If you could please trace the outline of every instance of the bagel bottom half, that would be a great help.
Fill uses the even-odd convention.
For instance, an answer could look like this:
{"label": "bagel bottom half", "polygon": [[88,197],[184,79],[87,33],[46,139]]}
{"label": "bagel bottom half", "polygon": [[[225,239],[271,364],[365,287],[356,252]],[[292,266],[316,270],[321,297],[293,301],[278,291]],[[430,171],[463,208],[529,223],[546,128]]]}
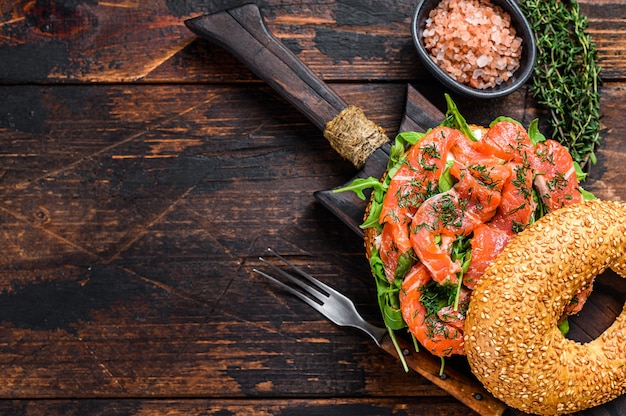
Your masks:
{"label": "bagel bottom half", "polygon": [[465,347],[471,370],[490,392],[510,406],[529,413],[549,415],[575,412],[604,403],[626,392],[626,308],[606,331],[593,341],[583,344],[565,338],[558,329],[557,323],[567,305],[579,291],[607,268],[611,268],[622,277],[626,277],[626,204],[596,200],[573,205],[544,216],[513,239],[484,273],[472,295],[465,325]]}

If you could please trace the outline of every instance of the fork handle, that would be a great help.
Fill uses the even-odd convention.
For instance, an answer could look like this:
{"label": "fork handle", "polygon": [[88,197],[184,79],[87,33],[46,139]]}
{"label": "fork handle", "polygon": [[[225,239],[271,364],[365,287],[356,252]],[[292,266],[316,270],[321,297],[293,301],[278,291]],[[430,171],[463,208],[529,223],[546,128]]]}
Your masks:
{"label": "fork handle", "polygon": [[[446,378],[439,377],[441,361],[436,357],[424,350],[416,351],[410,343],[398,336],[397,340],[406,362],[409,367],[434,384],[448,392],[471,409],[483,416],[500,416],[508,409],[507,405],[494,397],[474,378],[457,371],[453,368],[445,367]],[[393,356],[398,356],[396,348],[390,337],[386,335],[381,342],[381,348]]]}

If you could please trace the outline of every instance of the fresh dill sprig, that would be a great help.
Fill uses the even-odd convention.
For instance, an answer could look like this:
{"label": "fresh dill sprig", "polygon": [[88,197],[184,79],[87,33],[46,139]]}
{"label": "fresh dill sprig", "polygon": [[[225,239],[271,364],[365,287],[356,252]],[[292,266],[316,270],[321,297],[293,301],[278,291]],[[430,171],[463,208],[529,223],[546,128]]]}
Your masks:
{"label": "fresh dill sprig", "polygon": [[577,0],[523,0],[520,5],[535,34],[537,45],[537,62],[530,91],[539,104],[546,107],[550,113],[548,124],[553,128],[552,137],[568,148],[574,160],[584,168],[596,162],[595,151],[601,139],[600,107],[598,85],[601,81],[599,76],[601,69],[597,62],[597,52],[594,44],[586,31],[588,24],[586,16],[582,14]]}

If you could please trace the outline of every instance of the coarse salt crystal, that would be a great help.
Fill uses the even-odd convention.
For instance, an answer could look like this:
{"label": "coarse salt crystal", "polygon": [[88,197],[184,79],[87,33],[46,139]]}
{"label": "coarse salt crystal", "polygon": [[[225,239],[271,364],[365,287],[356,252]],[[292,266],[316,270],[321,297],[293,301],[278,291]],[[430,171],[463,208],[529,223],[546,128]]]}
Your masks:
{"label": "coarse salt crystal", "polygon": [[506,81],[519,67],[519,57],[521,56],[522,40],[516,36],[515,30],[510,23],[510,16],[498,6],[491,5],[490,0],[443,0],[430,13],[426,23],[426,27],[422,34],[425,47],[439,66],[460,82],[466,83],[475,88],[489,88]]}
{"label": "coarse salt crystal", "polygon": [[477,66],[480,68],[482,68],[489,64],[490,58],[487,56],[483,54],[484,55],[480,55],[476,61]]}

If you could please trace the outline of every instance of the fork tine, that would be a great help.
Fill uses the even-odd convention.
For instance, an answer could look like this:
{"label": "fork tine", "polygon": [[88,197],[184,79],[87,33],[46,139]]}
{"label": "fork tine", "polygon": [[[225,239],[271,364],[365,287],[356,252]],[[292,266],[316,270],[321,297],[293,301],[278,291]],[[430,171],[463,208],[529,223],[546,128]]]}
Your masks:
{"label": "fork tine", "polygon": [[[298,274],[299,278],[283,270],[261,257],[258,259],[281,275],[287,280],[300,288],[313,297],[310,297],[272,276],[256,269],[252,270],[270,280],[300,299],[339,326],[350,326],[362,330],[372,338],[381,347],[381,341],[388,332],[386,328],[377,327],[364,320],[357,310],[353,302],[343,294],[323,283],[294,265],[269,247],[267,251],[276,257]],[[307,281],[311,283],[314,287],[308,284]]]}
{"label": "fork tine", "polygon": [[259,256],[259,260],[270,267],[275,271],[281,275],[290,282],[296,285],[308,293],[316,299],[321,303],[323,303],[323,298],[328,298],[328,294],[324,293],[309,285],[292,275],[274,265],[263,258]]}
{"label": "fork tine", "polygon": [[331,287],[322,282],[298,267],[270,248],[268,248],[267,251],[282,261],[288,266],[295,271],[304,278],[317,286],[328,294],[334,294],[338,296],[343,296],[343,295]]}
{"label": "fork tine", "polygon": [[286,284],[272,276],[255,268],[254,267],[253,271],[262,276],[270,280],[282,288],[306,303],[325,316],[326,316],[322,307],[322,305],[316,302],[302,293],[296,290],[292,287]]}

